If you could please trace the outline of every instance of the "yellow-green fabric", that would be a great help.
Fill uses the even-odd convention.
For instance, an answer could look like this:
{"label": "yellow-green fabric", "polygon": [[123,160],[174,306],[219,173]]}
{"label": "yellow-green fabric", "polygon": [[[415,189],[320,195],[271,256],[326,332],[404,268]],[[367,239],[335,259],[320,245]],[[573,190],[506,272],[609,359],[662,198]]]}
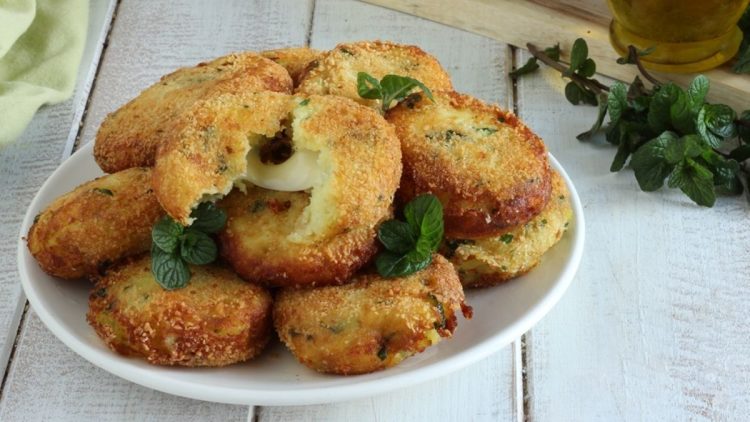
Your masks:
{"label": "yellow-green fabric", "polygon": [[13,141],[21,134],[39,107],[45,104],[57,103],[65,100],[72,94],[86,38],[88,23],[88,0],[0,0],[0,145]]}

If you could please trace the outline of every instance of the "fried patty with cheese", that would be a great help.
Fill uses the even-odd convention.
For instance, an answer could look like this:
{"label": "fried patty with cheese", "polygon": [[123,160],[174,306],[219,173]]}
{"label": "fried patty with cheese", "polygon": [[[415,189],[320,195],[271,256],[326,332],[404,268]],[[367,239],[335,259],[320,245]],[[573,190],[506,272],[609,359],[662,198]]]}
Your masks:
{"label": "fried patty with cheese", "polygon": [[72,191],[58,198],[36,217],[27,237],[27,245],[31,253],[45,272],[53,276],[68,279],[98,276],[106,267],[124,258],[148,251],[151,245],[151,230],[153,225],[164,213],[151,189],[151,168],[132,168],[117,173],[101,177],[83,184]]}
{"label": "fried patty with cheese", "polygon": [[332,95],[343,96],[379,110],[380,106],[379,100],[370,100],[359,97],[357,87],[357,76],[359,72],[366,72],[378,80],[389,74],[414,78],[421,82],[432,90],[453,90],[449,75],[440,64],[437,59],[416,46],[379,41],[364,41],[360,42],[340,44],[332,50],[322,53],[321,57],[310,64],[294,92],[305,95]]}
{"label": "fried patty with cheese", "polygon": [[338,374],[361,374],[388,368],[452,335],[457,325],[456,314],[463,312],[470,317],[470,308],[465,305],[463,291],[453,266],[441,255],[434,255],[432,263],[426,269],[405,277],[386,279],[376,274],[356,275],[349,284],[310,289],[283,289],[277,295],[273,309],[274,324],[279,337],[301,363],[319,372]]}
{"label": "fried patty with cheese", "polygon": [[269,91],[290,93],[293,86],[289,73],[280,65],[255,53],[246,52],[227,55],[192,67],[181,68],[165,76],[120,108],[107,116],[97,132],[94,149],[95,160],[104,172],[113,173],[127,168],[141,166],[153,166],[156,149],[168,133],[166,124],[206,95],[226,92]]}
{"label": "fried patty with cheese", "polygon": [[291,47],[280,49],[264,51],[260,53],[263,57],[267,58],[283,66],[289,73],[294,83],[294,86],[297,86],[301,78],[310,64],[321,56],[320,50],[304,47]]}
{"label": "fried patty with cheese", "polygon": [[501,283],[529,272],[541,261],[543,255],[559,241],[566,230],[572,217],[572,211],[568,190],[563,179],[556,171],[552,172],[552,191],[550,199],[544,209],[531,220],[501,235],[472,240],[464,239],[445,239],[442,250],[458,270],[459,276],[464,287],[485,287]]}
{"label": "fried patty with cheese", "polygon": [[121,354],[143,358],[151,364],[189,366],[223,366],[251,359],[262,351],[270,339],[272,296],[262,287],[243,281],[230,270],[216,265],[190,266],[192,277],[185,287],[173,290],[164,290],[152,276],[150,256],[145,256],[111,270],[96,284],[89,298],[88,322],[111,349]]}
{"label": "fried patty with cheese", "polygon": [[402,146],[404,170],[398,197],[404,204],[421,193],[432,193],[439,198],[444,208],[445,236],[457,238],[477,238],[503,233],[511,227],[526,223],[546,205],[550,192],[550,171],[546,148],[541,140],[512,113],[469,96],[453,92],[434,92],[434,102],[421,94],[413,94],[387,113],[386,119],[394,125]]}
{"label": "fried patty with cheese", "polygon": [[[362,229],[372,230],[382,220],[390,215],[391,202],[401,176],[401,156],[400,145],[391,126],[377,112],[345,98],[332,96],[312,96],[306,99],[278,93],[263,92],[259,93],[224,94],[199,102],[172,127],[173,138],[159,148],[152,182],[158,199],[169,215],[186,225],[191,223],[190,211],[201,202],[215,200],[229,193],[234,185],[252,184],[249,178],[261,167],[266,171],[301,157],[307,157],[309,176],[310,202],[300,216],[290,237],[292,241],[312,244],[348,231]],[[274,146],[286,147],[290,156],[280,163],[252,164],[252,158],[270,149],[272,161]],[[299,168],[290,168],[288,173],[299,172]]]}
{"label": "fried patty with cheese", "polygon": [[[296,230],[303,230],[306,224],[304,213],[310,202],[311,195],[307,192],[283,192],[248,186],[245,193],[236,189],[217,204],[228,214],[228,223],[219,235],[220,253],[240,276],[247,280],[275,286],[302,286],[340,284],[346,281],[376,253],[375,230],[369,224],[331,230],[323,237],[310,241],[299,241],[295,235]],[[390,191],[380,193],[384,198],[393,196]]]}

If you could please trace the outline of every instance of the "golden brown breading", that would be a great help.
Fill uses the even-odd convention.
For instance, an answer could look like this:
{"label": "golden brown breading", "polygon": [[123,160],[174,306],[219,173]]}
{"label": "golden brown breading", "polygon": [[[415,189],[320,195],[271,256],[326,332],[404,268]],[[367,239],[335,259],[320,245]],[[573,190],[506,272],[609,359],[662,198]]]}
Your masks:
{"label": "golden brown breading", "polygon": [[319,58],[322,53],[318,50],[305,47],[291,47],[281,49],[264,51],[260,53],[262,56],[274,61],[284,67],[290,75],[294,83],[296,87],[310,63]]}
{"label": "golden brown breading", "polygon": [[563,179],[557,172],[553,171],[551,197],[542,212],[526,223],[500,236],[494,236],[476,240],[446,239],[443,248],[459,272],[459,276],[464,287],[483,287],[498,284],[528,272],[540,262],[542,255],[558,242],[566,230],[572,214],[568,190]]}
{"label": "golden brown breading", "polygon": [[281,66],[270,60],[253,53],[246,52],[228,55],[190,67],[182,68],[163,77],[159,81],[142,92],[135,98],[116,111],[108,115],[102,124],[97,134],[94,149],[95,159],[103,171],[110,173],[137,166],[153,166],[156,150],[167,130],[166,126],[171,119],[180,114],[205,95],[224,92],[271,91],[290,93],[292,88],[292,81],[287,71]]}
{"label": "golden brown breading", "polygon": [[388,368],[440,341],[442,337],[451,337],[457,325],[456,313],[463,312],[470,317],[470,308],[464,305],[464,294],[454,268],[446,259],[439,255],[434,255],[431,265],[420,272],[401,278],[385,279],[377,275],[360,275],[355,277],[350,284],[302,290],[284,289],[277,295],[273,311],[274,324],[279,336],[301,363],[320,372],[342,374],[360,374]]}
{"label": "golden brown breading", "polygon": [[[240,276],[247,280],[264,283],[274,286],[294,286],[339,284],[349,279],[353,273],[367,262],[377,250],[374,227],[365,225],[342,231],[331,231],[329,236],[312,242],[299,242],[290,240],[302,217],[304,210],[310,203],[310,194],[306,192],[281,192],[248,186],[246,194],[236,189],[217,205],[228,213],[228,223],[219,236],[221,254]],[[383,197],[390,197],[392,193],[383,192]]]}
{"label": "golden brown breading", "polygon": [[357,72],[365,72],[379,80],[386,75],[391,74],[415,78],[432,90],[453,90],[450,77],[435,58],[416,46],[377,41],[364,41],[352,43],[340,44],[335,48],[322,54],[319,59],[311,63],[295,91],[300,94],[335,95],[346,97],[373,108],[380,109],[379,100],[368,100],[360,97],[357,90]]}
{"label": "golden brown breading", "polygon": [[43,270],[53,276],[69,279],[97,276],[103,269],[125,257],[139,254],[150,249],[151,241],[151,230],[154,223],[164,214],[151,189],[151,168],[132,168],[93,180],[58,198],[36,217],[27,237],[28,248]]}
{"label": "golden brown breading", "polygon": [[192,276],[186,287],[169,291],[158,285],[152,274],[150,257],[145,256],[111,271],[97,283],[89,298],[88,322],[111,349],[125,355],[143,357],[151,364],[190,366],[222,366],[244,361],[257,356],[269,342],[271,329],[271,296],[264,288],[241,280],[230,270],[214,265],[190,267]]}
{"label": "golden brown breading", "polygon": [[419,94],[414,94],[387,113],[386,119],[394,124],[402,145],[404,169],[400,188],[397,197],[406,203],[418,194],[430,192],[436,195],[444,206],[445,230],[447,236],[457,238],[475,238],[504,233],[509,228],[526,222],[541,211],[549,198],[550,186],[550,172],[546,149],[541,140],[535,135],[513,114],[469,96],[452,92],[434,92],[434,102]]}
{"label": "golden brown breading", "polygon": [[312,96],[306,99],[270,92],[257,93],[224,94],[196,103],[191,111],[181,117],[171,129],[174,137],[160,147],[154,169],[153,184],[157,197],[169,215],[184,224],[191,223],[190,212],[199,202],[215,199],[229,193],[234,183],[242,184],[248,168],[247,158],[251,148],[259,148],[280,133],[290,133],[293,149],[318,154],[317,162],[322,172],[312,186],[310,204],[299,218],[292,239],[298,242],[310,242],[329,238],[334,234],[362,227],[372,228],[389,215],[393,193],[397,188],[401,172],[400,146],[392,127],[375,111],[344,98],[331,96]]}

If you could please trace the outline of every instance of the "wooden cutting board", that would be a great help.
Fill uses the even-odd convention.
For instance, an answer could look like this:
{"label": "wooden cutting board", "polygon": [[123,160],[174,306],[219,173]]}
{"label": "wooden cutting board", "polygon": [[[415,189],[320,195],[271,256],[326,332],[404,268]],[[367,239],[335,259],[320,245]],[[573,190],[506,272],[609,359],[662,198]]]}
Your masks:
{"label": "wooden cutting board", "polygon": [[[604,0],[383,0],[363,0],[368,2],[404,12],[483,35],[523,48],[530,42],[542,48],[560,43],[564,61],[573,41],[580,37],[588,41],[589,55],[597,62],[597,72],[627,82],[632,81],[637,72],[634,66],[616,64],[618,56],[609,43],[609,25],[611,15]],[[728,65],[705,73],[711,81],[709,101],[726,103],[739,111],[750,109],[750,75],[739,75],[732,72]],[[661,74],[653,73],[662,80],[672,80],[686,87],[695,75],[687,74]]]}

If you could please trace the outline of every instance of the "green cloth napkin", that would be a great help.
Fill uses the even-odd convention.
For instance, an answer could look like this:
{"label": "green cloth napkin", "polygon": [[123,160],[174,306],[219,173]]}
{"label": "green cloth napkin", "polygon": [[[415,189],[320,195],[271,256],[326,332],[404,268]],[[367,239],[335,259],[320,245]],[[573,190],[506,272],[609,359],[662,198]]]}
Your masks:
{"label": "green cloth napkin", "polygon": [[11,142],[21,134],[38,108],[44,104],[54,104],[65,100],[71,95],[75,85],[78,69],[85,43],[88,24],[88,0],[0,0],[0,145]]}

